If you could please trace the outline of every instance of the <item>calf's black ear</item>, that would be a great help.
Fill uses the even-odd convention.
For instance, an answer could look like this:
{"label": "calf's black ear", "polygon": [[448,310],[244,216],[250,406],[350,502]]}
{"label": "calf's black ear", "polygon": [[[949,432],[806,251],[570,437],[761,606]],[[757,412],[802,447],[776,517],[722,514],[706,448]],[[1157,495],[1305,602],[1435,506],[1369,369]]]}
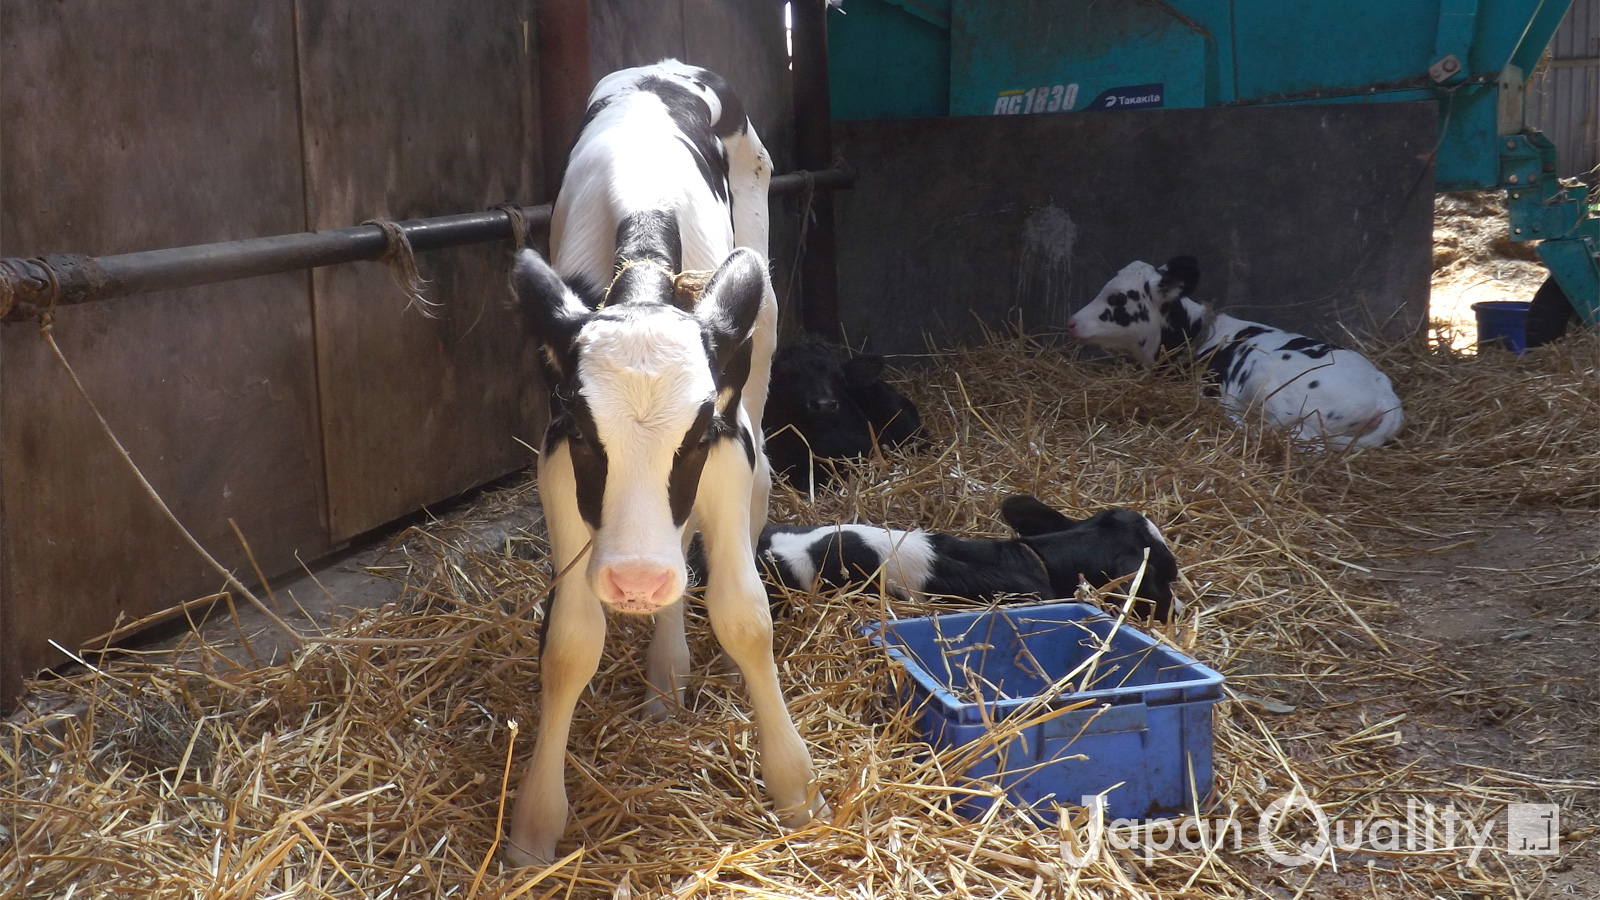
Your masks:
{"label": "calf's black ear", "polygon": [[1159,286],[1169,299],[1191,295],[1196,288],[1200,277],[1197,261],[1194,256],[1178,256],[1171,259],[1157,270],[1162,276]]}
{"label": "calf's black ear", "polygon": [[852,357],[845,362],[843,367],[846,383],[852,388],[861,388],[880,380],[884,367],[884,361],[881,356],[873,355],[858,355]]}
{"label": "calf's black ear", "polygon": [[589,312],[577,295],[536,251],[524,248],[518,255],[510,276],[511,288],[522,308],[524,316],[534,336],[544,347],[551,363],[559,374],[567,374],[575,364],[573,341]]}
{"label": "calf's black ear", "polygon": [[1048,506],[1032,495],[1023,494],[1008,497],[1002,502],[1001,509],[1002,517],[1010,527],[1023,537],[1064,531],[1074,525],[1076,521]]}
{"label": "calf's black ear", "polygon": [[704,288],[694,310],[694,315],[708,330],[719,371],[726,370],[734,355],[752,336],[756,320],[767,289],[767,269],[759,253],[747,248],[737,248],[718,268]]}

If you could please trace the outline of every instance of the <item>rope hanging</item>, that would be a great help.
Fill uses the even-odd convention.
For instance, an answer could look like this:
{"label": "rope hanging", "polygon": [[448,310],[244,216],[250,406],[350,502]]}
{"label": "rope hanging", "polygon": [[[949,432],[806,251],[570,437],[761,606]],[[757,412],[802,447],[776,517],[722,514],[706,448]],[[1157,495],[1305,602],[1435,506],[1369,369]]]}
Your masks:
{"label": "rope hanging", "polygon": [[794,294],[799,275],[800,265],[805,255],[806,243],[810,222],[813,216],[813,204],[815,193],[815,174],[807,170],[801,170],[793,174],[800,175],[803,185],[800,230],[796,241],[795,252],[789,275],[788,283],[783,300],[783,308],[793,309]]}
{"label": "rope hanging", "polygon": [[387,265],[396,284],[407,297],[408,306],[428,318],[439,318],[435,310],[440,309],[442,305],[426,298],[423,292],[428,282],[420,277],[413,249],[403,229],[391,219],[376,218],[363,221],[362,225],[376,226],[383,231],[387,244],[384,254],[375,260]]}

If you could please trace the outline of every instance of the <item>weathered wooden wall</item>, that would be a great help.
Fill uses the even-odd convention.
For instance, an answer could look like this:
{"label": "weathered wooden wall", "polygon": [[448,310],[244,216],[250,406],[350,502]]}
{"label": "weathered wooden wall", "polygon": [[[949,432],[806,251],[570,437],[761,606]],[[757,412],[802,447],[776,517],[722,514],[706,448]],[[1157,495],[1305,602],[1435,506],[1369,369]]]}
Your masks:
{"label": "weathered wooden wall", "polygon": [[[379,216],[398,220],[480,209],[540,194],[539,125],[534,107],[532,13],[530,0],[433,0],[395,4],[353,4],[347,0],[300,0],[307,218],[311,230],[334,228]],[[538,414],[519,374],[534,364],[505,288],[505,245],[480,245],[423,255],[417,258],[437,319],[405,307],[408,302],[379,263],[322,268],[312,272],[321,411],[326,449],[330,531],[342,541],[527,464],[529,455],[517,438],[536,445]]]}
{"label": "weathered wooden wall", "polygon": [[[65,252],[99,255],[482,209],[503,202],[545,202],[593,78],[612,69],[676,56],[720,71],[743,93],[780,172],[789,168],[792,135],[781,1],[774,0],[417,0],[399,5],[333,0],[143,0],[135,5],[78,0],[4,0],[0,16],[0,257]],[[438,319],[411,311],[384,267],[364,263],[63,309],[53,331],[92,396],[145,472],[198,539],[238,572],[250,569],[228,522],[235,519],[268,574],[289,571],[362,533],[525,465],[545,414],[529,380],[532,357],[507,301],[504,246],[486,245],[418,257]],[[14,703],[22,678],[65,660],[46,639],[74,648],[115,625],[218,590],[221,579],[195,558],[117,460],[32,324],[0,328],[0,710]],[[790,255],[793,224],[775,204],[774,257]],[[540,46],[560,48],[551,60],[588,59],[581,72],[541,67]],[[538,33],[551,11],[565,14],[562,35]]]}
{"label": "weathered wooden wall", "polygon": [[[305,222],[292,5],[240,0],[151,0],[137,4],[7,0],[0,36],[0,256],[29,256],[52,252],[106,254],[304,230]],[[247,563],[227,520],[236,520],[267,569],[277,572],[328,550],[309,282],[301,273],[63,309],[53,327],[61,348],[136,461],[183,521],[231,567]],[[72,647],[110,628],[118,615],[134,618],[220,587],[221,579],[202,564],[147,499],[107,442],[32,324],[10,324],[0,330],[0,490],[3,494],[4,566],[0,600],[0,705],[10,704],[21,675],[65,660],[44,639]]]}

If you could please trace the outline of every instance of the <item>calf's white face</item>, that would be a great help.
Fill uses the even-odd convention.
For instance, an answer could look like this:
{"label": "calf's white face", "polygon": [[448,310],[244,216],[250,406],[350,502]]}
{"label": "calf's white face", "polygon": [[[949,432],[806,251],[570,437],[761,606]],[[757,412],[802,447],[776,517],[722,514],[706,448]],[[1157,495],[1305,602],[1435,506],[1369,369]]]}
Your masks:
{"label": "calf's white face", "polygon": [[668,306],[623,321],[594,316],[579,335],[578,385],[606,460],[600,519],[586,574],[600,597],[618,610],[649,612],[680,597],[686,579],[678,537],[682,524],[671,515],[670,485],[678,449],[689,439],[701,409],[716,393],[698,322]]}
{"label": "calf's white face", "polygon": [[606,306],[591,312],[534,251],[524,250],[513,274],[513,283],[546,350],[554,401],[543,453],[556,490],[572,495],[593,541],[585,576],[596,596],[618,612],[651,613],[679,599],[687,582],[681,536],[693,507],[710,446],[718,440],[741,440],[753,466],[754,444],[738,398],[750,369],[751,333],[765,288],[765,269],[755,252],[738,250],[714,274],[692,312],[671,305],[672,285],[664,267],[640,264],[625,270],[611,289]]}
{"label": "calf's white face", "polygon": [[1197,286],[1199,274],[1196,261],[1191,257],[1177,257],[1158,268],[1137,260],[1128,264],[1111,279],[1091,302],[1068,319],[1067,332],[1075,339],[1110,350],[1129,353],[1148,365],[1154,364],[1164,346],[1169,348],[1183,343],[1188,318],[1180,302]]}

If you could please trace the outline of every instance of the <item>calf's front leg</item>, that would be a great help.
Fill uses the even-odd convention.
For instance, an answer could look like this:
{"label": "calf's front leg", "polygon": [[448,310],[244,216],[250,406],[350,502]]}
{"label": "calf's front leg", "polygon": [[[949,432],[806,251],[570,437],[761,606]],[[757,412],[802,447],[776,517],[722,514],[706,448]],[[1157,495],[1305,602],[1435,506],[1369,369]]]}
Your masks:
{"label": "calf's front leg", "polygon": [[[645,717],[653,719],[667,718],[683,706],[684,694],[691,663],[685,627],[686,598],[659,610],[654,617],[654,633],[647,651]],[[681,546],[686,558],[693,536],[699,527],[692,515],[682,536]]]}
{"label": "calf's front leg", "polygon": [[540,651],[541,706],[534,752],[519,786],[505,852],[507,859],[517,866],[545,864],[554,861],[556,846],[565,828],[569,805],[564,784],[565,757],[576,703],[597,670],[605,642],[606,620],[604,608],[587,583],[581,563],[571,564],[589,542],[589,533],[578,512],[570,459],[564,444],[541,458],[539,476],[541,500],[549,530],[554,573],[567,573],[557,582],[548,612],[548,625]]}
{"label": "calf's front leg", "polygon": [[586,590],[558,590],[550,611],[550,625],[541,657],[542,700],[534,752],[519,786],[506,853],[509,860],[516,865],[546,864],[554,860],[556,845],[565,829],[569,805],[564,784],[565,759],[572,719],[578,699],[596,672],[604,643],[606,624],[601,602]]}
{"label": "calf's front leg", "polygon": [[808,824],[815,815],[827,815],[827,807],[813,786],[813,770],[809,753],[790,716],[779,684],[773,652],[773,632],[767,595],[759,579],[750,545],[749,501],[752,475],[740,446],[734,442],[723,442],[710,452],[698,498],[709,572],[705,603],[716,638],[743,675],[757,725],[761,773],[782,825],[794,829]]}
{"label": "calf's front leg", "polygon": [[685,600],[681,599],[655,613],[655,629],[647,653],[646,676],[648,697],[643,712],[647,718],[658,719],[668,717],[683,704],[685,686],[691,662],[685,627]]}

